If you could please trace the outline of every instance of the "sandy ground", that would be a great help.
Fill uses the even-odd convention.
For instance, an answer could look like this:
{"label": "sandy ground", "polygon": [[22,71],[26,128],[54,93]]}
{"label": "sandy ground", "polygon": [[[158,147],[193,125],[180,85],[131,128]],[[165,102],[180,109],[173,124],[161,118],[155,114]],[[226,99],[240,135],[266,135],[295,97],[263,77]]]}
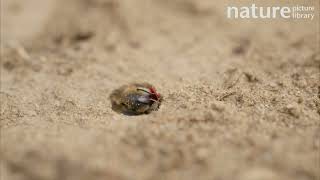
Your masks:
{"label": "sandy ground", "polygon": [[[315,20],[278,19],[274,20],[231,20],[226,18],[225,9],[228,4],[236,5],[239,1],[187,0],[113,0],[70,0],[66,1],[50,0],[3,0],[1,10],[1,143],[0,161],[1,165],[1,180],[87,180],[91,179],[130,180],[182,179],[187,180],[201,179],[220,180],[320,180],[320,60],[319,1],[282,1],[287,5],[296,4],[316,6]],[[112,112],[109,95],[114,89],[124,84],[142,81],[152,83],[165,98],[159,110],[148,115],[136,116],[126,116]],[[280,1],[266,1],[273,6]],[[260,1],[256,1],[256,5],[266,5]],[[240,1],[250,5],[251,1]]]}

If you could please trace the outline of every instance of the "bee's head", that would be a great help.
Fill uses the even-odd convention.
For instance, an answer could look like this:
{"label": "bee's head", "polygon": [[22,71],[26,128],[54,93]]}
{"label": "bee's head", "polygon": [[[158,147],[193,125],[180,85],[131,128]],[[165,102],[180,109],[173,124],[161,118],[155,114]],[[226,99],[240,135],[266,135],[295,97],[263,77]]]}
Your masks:
{"label": "bee's head", "polygon": [[150,87],[152,88],[149,88],[150,94],[151,94],[153,99],[158,100],[156,101],[160,100],[161,96],[159,93],[157,93],[156,89],[154,87]]}

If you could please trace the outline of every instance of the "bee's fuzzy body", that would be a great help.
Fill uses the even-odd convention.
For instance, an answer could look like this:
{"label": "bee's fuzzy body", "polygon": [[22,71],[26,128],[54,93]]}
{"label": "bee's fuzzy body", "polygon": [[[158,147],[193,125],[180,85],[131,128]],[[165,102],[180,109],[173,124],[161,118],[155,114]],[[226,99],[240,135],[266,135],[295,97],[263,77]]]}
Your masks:
{"label": "bee's fuzzy body", "polygon": [[112,109],[117,112],[127,115],[134,115],[147,114],[151,112],[151,111],[155,111],[159,109],[162,100],[162,96],[156,92],[155,87],[148,83],[134,83],[132,84],[122,86],[118,89],[115,90],[111,93],[110,98],[112,106]]}

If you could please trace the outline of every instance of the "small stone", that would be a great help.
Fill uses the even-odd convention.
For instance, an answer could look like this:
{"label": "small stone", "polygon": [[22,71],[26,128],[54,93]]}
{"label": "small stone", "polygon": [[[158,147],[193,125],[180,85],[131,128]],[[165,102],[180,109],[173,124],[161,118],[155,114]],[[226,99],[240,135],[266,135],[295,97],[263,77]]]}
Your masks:
{"label": "small stone", "polygon": [[255,167],[257,168],[253,168],[246,171],[240,175],[240,179],[247,180],[282,180],[283,177],[281,177],[273,171],[270,169],[260,167],[262,168]]}
{"label": "small stone", "polygon": [[216,111],[221,112],[225,110],[225,106],[223,102],[219,101],[213,101],[215,102],[211,103],[211,109]]}
{"label": "small stone", "polygon": [[294,105],[290,104],[288,105],[287,105],[285,109],[286,113],[287,113],[292,116],[296,118],[297,118],[301,115],[300,114],[298,107]]}

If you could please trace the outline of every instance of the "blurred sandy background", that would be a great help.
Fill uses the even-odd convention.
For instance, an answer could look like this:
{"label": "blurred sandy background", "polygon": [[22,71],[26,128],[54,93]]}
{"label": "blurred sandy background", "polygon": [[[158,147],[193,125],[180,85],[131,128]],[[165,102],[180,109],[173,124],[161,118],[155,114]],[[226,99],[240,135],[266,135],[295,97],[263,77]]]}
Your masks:
{"label": "blurred sandy background", "polygon": [[[231,20],[226,18],[226,5],[238,5],[239,1],[187,0],[67,0],[1,0],[1,90],[0,94],[1,114],[1,151],[0,156],[1,180],[158,180],[177,179],[190,180],[198,179],[223,180],[315,180],[320,177],[320,60],[319,1],[281,1],[285,5],[307,5],[316,7],[314,21],[285,19],[263,20]],[[124,84],[138,81],[153,83],[164,96],[164,101],[159,111],[146,115],[130,117],[112,112],[108,97],[112,90]],[[270,1],[266,4],[255,0],[256,5],[280,5],[278,1]],[[240,1],[246,6],[253,1]]]}

